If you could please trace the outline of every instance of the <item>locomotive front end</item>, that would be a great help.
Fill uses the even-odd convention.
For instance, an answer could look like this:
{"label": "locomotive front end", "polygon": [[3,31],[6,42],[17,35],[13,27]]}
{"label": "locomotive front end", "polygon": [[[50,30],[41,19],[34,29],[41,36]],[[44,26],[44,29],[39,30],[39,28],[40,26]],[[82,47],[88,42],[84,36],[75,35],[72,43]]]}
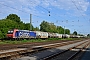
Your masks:
{"label": "locomotive front end", "polygon": [[7,38],[13,38],[13,30],[9,30],[7,34]]}

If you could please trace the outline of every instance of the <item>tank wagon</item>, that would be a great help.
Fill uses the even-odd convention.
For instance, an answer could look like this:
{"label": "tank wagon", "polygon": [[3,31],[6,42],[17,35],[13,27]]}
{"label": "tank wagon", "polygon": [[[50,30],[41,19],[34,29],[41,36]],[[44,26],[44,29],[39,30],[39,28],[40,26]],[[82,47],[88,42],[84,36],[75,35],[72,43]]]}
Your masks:
{"label": "tank wagon", "polygon": [[56,33],[52,33],[48,32],[48,38],[56,38],[56,36],[57,38]]}
{"label": "tank wagon", "polygon": [[52,33],[48,32],[48,38],[62,38],[62,36],[63,34],[56,33]]}
{"label": "tank wagon", "polygon": [[33,32],[36,33],[36,38],[48,38],[48,33],[47,32],[35,31]]}

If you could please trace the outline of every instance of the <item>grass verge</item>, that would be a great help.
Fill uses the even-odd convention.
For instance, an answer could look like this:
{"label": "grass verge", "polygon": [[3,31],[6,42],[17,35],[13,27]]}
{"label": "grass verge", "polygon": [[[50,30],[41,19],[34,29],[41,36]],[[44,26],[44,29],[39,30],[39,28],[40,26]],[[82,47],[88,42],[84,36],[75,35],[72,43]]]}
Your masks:
{"label": "grass verge", "polygon": [[63,39],[59,38],[51,38],[47,39],[42,39],[44,40],[40,39],[36,39],[26,40],[27,39],[21,40],[16,41],[18,40],[11,41],[13,40],[6,40],[0,41],[0,44],[18,44],[22,43],[35,42],[45,42],[58,40],[79,40],[81,38],[67,38]]}

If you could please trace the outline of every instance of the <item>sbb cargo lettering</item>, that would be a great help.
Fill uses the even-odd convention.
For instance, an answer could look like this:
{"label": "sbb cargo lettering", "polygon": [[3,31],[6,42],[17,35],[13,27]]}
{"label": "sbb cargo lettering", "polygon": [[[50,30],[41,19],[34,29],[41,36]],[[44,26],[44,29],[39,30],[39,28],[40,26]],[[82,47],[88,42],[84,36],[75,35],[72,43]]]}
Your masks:
{"label": "sbb cargo lettering", "polygon": [[21,37],[25,36],[28,37],[30,36],[29,32],[20,32],[19,35]]}

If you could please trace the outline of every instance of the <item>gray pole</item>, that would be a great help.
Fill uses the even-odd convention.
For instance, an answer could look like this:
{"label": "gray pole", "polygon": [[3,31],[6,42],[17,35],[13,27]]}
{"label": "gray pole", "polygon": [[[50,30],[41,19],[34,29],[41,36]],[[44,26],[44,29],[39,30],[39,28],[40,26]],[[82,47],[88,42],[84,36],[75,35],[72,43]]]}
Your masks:
{"label": "gray pole", "polygon": [[32,30],[32,25],[31,27],[32,21],[32,14],[30,14],[30,30]]}
{"label": "gray pole", "polygon": [[64,27],[64,36],[65,34],[65,25]]}

